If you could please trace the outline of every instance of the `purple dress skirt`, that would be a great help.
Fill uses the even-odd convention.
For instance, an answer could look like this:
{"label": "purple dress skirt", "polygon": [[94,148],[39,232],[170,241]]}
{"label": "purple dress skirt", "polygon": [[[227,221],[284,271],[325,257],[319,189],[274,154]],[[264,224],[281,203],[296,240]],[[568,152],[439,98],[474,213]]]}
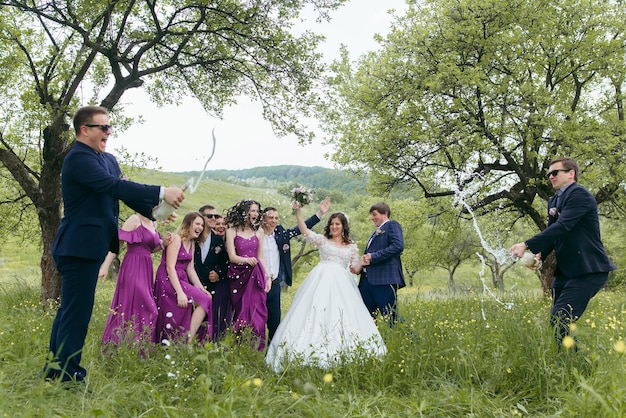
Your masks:
{"label": "purple dress skirt", "polygon": [[[235,332],[239,332],[246,328],[250,329],[253,335],[258,338],[258,350],[263,351],[266,343],[265,330],[268,315],[266,304],[265,279],[265,273],[261,262],[254,267],[247,264],[228,263],[228,276],[230,287],[230,296],[234,319],[233,328]],[[248,239],[236,235],[234,239],[235,252],[242,257],[256,257],[259,243],[256,234]]]}
{"label": "purple dress skirt", "polygon": [[[190,302],[186,308],[182,308],[177,305],[177,297],[176,292],[169,280],[166,267],[166,251],[163,251],[161,262],[157,270],[154,292],[158,311],[156,326],[156,336],[158,341],[166,340],[177,343],[187,343],[187,334],[190,328],[193,307]],[[212,304],[211,298],[202,291],[189,282],[186,269],[193,257],[193,245],[189,253],[181,244],[175,267],[181,287],[189,299],[209,313],[208,332],[210,336],[212,328],[211,320]]]}
{"label": "purple dress skirt", "polygon": [[211,322],[213,330],[211,335],[207,333],[207,321],[203,322],[198,332],[198,339],[202,342],[209,340],[215,342],[219,341],[223,339],[232,322],[233,317],[230,298],[230,289],[229,280],[226,278],[214,283],[208,289],[212,297],[212,305],[213,309]]}
{"label": "purple dress skirt", "polygon": [[157,308],[153,293],[153,281],[154,273],[151,252],[160,245],[160,237],[158,232],[153,232],[141,225],[132,231],[118,230],[119,239],[127,243],[127,251],[121,264],[113,297],[102,338],[102,342],[117,345],[124,341],[131,343],[143,341],[152,343],[156,341],[155,330],[157,315]]}

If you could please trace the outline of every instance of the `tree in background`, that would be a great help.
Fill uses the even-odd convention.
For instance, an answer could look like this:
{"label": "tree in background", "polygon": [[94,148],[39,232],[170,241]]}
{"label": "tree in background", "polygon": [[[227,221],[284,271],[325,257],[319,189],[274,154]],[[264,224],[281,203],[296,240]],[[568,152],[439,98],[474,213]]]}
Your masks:
{"label": "tree in background", "polygon": [[[324,126],[330,141],[336,148],[335,161],[343,166],[370,173],[372,185],[387,191],[409,182],[425,198],[441,198],[472,187],[467,203],[476,213],[484,214],[499,210],[502,225],[511,225],[523,218],[529,218],[538,230],[546,228],[546,202],[554,192],[546,177],[550,158],[565,155],[577,160],[581,168],[580,182],[591,190],[605,215],[624,205],[624,180],[626,176],[624,104],[623,90],[626,73],[626,8],[623,1],[603,0],[512,1],[508,0],[426,0],[410,6],[406,15],[397,17],[391,32],[381,43],[381,49],[361,57],[354,69],[345,50],[343,59],[334,64],[335,76],[329,80],[333,99],[324,108]],[[550,262],[545,262],[544,281],[551,278]]]}
{"label": "tree in background", "polygon": [[0,121],[0,158],[4,191],[2,203],[8,203],[20,213],[36,213],[42,235],[42,298],[57,298],[60,293],[60,278],[48,253],[61,216],[60,172],[64,158],[75,137],[69,130],[70,119],[77,107],[88,104],[99,104],[113,111],[117,128],[128,124],[118,103],[127,90],[143,87],[157,104],[176,103],[184,96],[192,95],[199,100],[207,111],[219,114],[241,94],[250,96],[262,102],[264,118],[270,121],[278,134],[295,133],[305,142],[311,134],[298,122],[317,99],[313,91],[322,67],[320,56],[315,51],[320,38],[309,31],[295,37],[289,31],[303,7],[310,6],[318,10],[321,18],[346,0],[304,0],[300,1],[260,0],[245,2],[223,2],[154,0],[141,2],[114,0],[105,2],[90,0],[53,0],[42,2],[15,0],[0,0],[0,63],[4,71],[0,78]]}

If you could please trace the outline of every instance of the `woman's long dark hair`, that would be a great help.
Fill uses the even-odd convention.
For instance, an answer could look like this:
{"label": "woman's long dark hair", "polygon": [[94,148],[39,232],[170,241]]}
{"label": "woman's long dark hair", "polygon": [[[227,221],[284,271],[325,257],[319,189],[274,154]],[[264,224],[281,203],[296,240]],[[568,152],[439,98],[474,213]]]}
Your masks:
{"label": "woman's long dark hair", "polygon": [[261,213],[262,209],[260,203],[254,200],[248,199],[239,202],[232,207],[228,209],[225,218],[226,223],[230,227],[241,228],[245,227],[248,219],[248,215],[250,208],[253,204],[257,204],[259,211],[259,215],[256,221],[252,225],[252,229],[257,231],[261,223]]}
{"label": "woman's long dark hair", "polygon": [[330,224],[334,218],[338,218],[342,225],[342,242],[345,244],[350,244],[353,242],[350,237],[349,225],[346,215],[340,212],[335,213],[331,214],[327,224],[324,229],[324,236],[330,239],[332,236],[330,232]]}

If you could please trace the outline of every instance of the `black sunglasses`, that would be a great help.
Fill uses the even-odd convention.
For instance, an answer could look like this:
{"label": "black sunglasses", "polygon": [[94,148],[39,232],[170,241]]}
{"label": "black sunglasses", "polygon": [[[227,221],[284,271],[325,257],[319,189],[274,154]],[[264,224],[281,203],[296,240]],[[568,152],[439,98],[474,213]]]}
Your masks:
{"label": "black sunglasses", "polygon": [[221,215],[217,214],[204,214],[205,217],[210,218],[214,218],[218,219],[222,217]]}
{"label": "black sunglasses", "polygon": [[112,130],[112,125],[108,125],[92,124],[86,124],[83,126],[86,126],[92,128],[97,127],[101,129],[105,133],[111,130]]}
{"label": "black sunglasses", "polygon": [[555,177],[557,176],[559,172],[568,172],[572,170],[570,169],[556,169],[547,173],[547,177],[553,176]]}

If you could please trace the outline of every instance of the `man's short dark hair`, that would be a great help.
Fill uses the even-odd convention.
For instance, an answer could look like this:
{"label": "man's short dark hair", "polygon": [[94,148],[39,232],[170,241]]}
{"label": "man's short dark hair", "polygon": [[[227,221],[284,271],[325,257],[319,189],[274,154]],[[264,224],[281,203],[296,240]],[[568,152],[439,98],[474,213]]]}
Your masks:
{"label": "man's short dark hair", "polygon": [[205,206],[200,207],[198,211],[202,214],[204,214],[204,211],[207,210],[215,210],[216,208],[214,206],[210,205],[203,205]]}
{"label": "man's short dark hair", "polygon": [[86,106],[78,109],[74,115],[73,121],[73,125],[76,135],[78,135],[81,127],[87,124],[92,122],[93,116],[97,114],[101,114],[108,115],[109,111],[105,108],[100,106]]}
{"label": "man's short dark hair", "polygon": [[579,167],[576,161],[571,158],[567,157],[560,157],[552,159],[549,163],[549,166],[560,162],[565,170],[574,170],[575,174],[574,179],[576,182],[578,179],[579,171]]}
{"label": "man's short dark hair", "polygon": [[389,205],[384,202],[379,202],[377,203],[372,205],[369,210],[369,213],[371,213],[376,210],[379,214],[386,215],[389,217],[391,216],[391,211]]}
{"label": "man's short dark hair", "polygon": [[275,207],[267,206],[269,207],[265,207],[262,212],[262,216],[264,216],[267,212],[271,211],[275,211],[278,212],[278,211]]}

